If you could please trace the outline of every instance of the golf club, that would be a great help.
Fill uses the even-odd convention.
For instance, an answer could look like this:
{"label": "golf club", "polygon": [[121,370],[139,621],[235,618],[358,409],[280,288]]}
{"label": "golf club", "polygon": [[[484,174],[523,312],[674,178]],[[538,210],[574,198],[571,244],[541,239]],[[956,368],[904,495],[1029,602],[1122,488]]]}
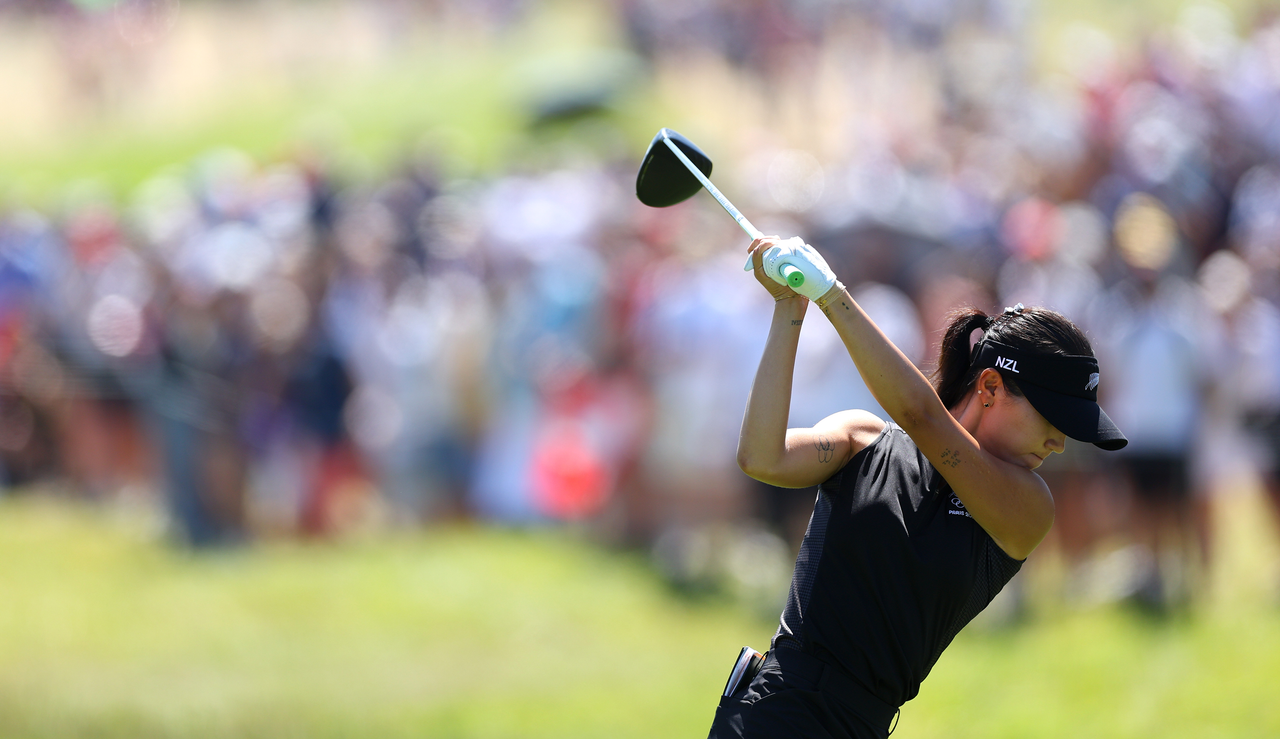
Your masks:
{"label": "golf club", "polygon": [[[652,207],[666,207],[682,202],[695,194],[700,187],[705,188],[739,225],[753,241],[763,236],[719,190],[708,178],[713,168],[710,158],[687,138],[676,132],[664,127],[657,134],[650,143],[640,167],[636,183],[636,195],[641,202]],[[804,283],[803,273],[792,265],[784,265],[780,271],[782,276],[793,287],[798,287]],[[744,266],[744,271],[752,271],[753,265],[750,256]]]}

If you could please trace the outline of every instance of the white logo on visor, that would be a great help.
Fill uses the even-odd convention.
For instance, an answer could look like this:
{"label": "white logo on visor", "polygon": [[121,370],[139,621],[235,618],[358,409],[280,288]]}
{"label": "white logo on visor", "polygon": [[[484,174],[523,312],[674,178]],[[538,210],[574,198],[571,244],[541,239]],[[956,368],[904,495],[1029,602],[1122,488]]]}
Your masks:
{"label": "white logo on visor", "polygon": [[1016,373],[1020,373],[1017,367],[1017,362],[1014,360],[1002,357],[997,357],[996,366],[1002,369],[1006,369]]}
{"label": "white logo on visor", "polygon": [[1090,376],[1089,381],[1086,386],[1086,390],[1093,390],[1098,387],[1099,381],[1099,373],[1091,373]]}

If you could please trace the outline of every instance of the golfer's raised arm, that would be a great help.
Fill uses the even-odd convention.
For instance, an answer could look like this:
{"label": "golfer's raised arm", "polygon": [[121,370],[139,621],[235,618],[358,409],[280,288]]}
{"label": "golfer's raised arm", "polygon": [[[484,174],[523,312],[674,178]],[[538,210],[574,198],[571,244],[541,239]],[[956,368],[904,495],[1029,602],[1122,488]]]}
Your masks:
{"label": "golfer's raised arm", "polygon": [[[807,260],[803,262],[807,280],[804,288],[828,317],[841,337],[871,393],[887,413],[907,431],[929,417],[940,414],[949,416],[930,383],[881,331],[852,299],[832,274],[828,279],[829,289],[824,289],[813,276]],[[770,249],[785,249],[788,244],[772,236],[753,241],[752,255],[755,262],[757,279],[776,296],[797,293],[767,275],[768,254],[779,262],[800,262],[800,255],[793,257]],[[789,395],[791,370],[794,363],[794,347],[787,368],[787,389]],[[777,311],[769,339],[771,345],[777,328]],[[820,268],[831,274],[824,261]],[[766,348],[766,361],[771,352]]]}
{"label": "golfer's raised arm", "polygon": [[760,255],[756,253],[756,277],[775,299],[775,309],[765,348],[749,395],[740,433],[737,460],[741,469],[751,477],[779,487],[806,487],[820,483],[842,467],[853,453],[850,426],[858,420],[868,420],[865,414],[840,413],[823,420],[813,428],[787,429],[798,339],[810,300],[765,277],[760,267]]}
{"label": "golfer's raised arm", "polygon": [[817,303],[836,329],[872,395],[890,417],[908,432],[925,424],[952,419],[933,387],[915,365],[905,356],[852,299],[842,284],[838,283]]}
{"label": "golfer's raised arm", "polygon": [[[1053,521],[1053,504],[1046,485],[1036,474],[984,453],[977,441],[943,404],[929,381],[896,347],[853,300],[817,252],[807,245],[788,261],[804,269],[807,284],[802,290],[813,292],[829,284],[822,294],[812,296],[839,334],[870,392],[889,416],[903,428],[964,503],[969,512],[1007,553],[1022,559],[1043,539]],[[762,251],[776,243],[764,238],[753,243],[753,250]]]}
{"label": "golfer's raised arm", "polygon": [[871,393],[891,417],[903,428],[964,503],[973,517],[1006,552],[1018,559],[1025,558],[1047,534],[1054,517],[1054,505],[1046,484],[1035,474],[983,452],[979,444],[943,404],[929,381],[888,339],[853,300],[839,282],[817,302],[839,333]]}

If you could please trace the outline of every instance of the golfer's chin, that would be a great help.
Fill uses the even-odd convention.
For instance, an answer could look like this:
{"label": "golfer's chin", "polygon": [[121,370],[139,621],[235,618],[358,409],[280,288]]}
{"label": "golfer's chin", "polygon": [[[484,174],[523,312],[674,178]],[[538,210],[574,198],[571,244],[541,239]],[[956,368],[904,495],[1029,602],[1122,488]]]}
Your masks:
{"label": "golfer's chin", "polygon": [[1007,463],[1030,470],[1034,470],[1041,466],[1045,459],[1034,453],[1026,453],[1024,454],[995,455]]}

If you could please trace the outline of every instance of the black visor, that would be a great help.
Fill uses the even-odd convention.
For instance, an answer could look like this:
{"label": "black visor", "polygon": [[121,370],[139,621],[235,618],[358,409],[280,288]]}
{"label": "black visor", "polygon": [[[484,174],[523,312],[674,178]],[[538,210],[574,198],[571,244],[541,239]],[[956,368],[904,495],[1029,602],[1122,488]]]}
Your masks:
{"label": "black visor", "polygon": [[1095,357],[1082,355],[1057,355],[1029,352],[983,338],[975,347],[971,368],[977,369],[995,368],[1014,381],[1033,407],[1057,429],[1070,438],[1091,443],[1105,450],[1118,450],[1128,444],[1127,439],[1096,402],[1099,380],[1099,367]]}

